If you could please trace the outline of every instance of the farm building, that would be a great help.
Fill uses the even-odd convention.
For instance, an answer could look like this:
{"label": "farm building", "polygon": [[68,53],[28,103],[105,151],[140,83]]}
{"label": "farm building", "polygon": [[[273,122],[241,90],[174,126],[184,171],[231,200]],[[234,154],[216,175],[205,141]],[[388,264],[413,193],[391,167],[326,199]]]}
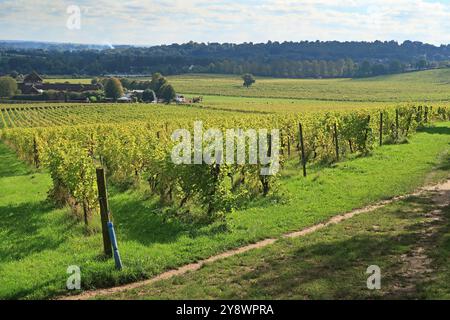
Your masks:
{"label": "farm building", "polygon": [[101,86],[98,84],[82,84],[60,83],[45,83],[42,77],[35,72],[33,72],[26,76],[21,83],[17,83],[19,88],[23,94],[40,94],[46,91],[52,90],[54,91],[77,92],[96,91],[101,89]]}
{"label": "farm building", "polygon": [[185,103],[186,101],[185,97],[182,95],[178,95],[177,93],[175,100],[177,103]]}

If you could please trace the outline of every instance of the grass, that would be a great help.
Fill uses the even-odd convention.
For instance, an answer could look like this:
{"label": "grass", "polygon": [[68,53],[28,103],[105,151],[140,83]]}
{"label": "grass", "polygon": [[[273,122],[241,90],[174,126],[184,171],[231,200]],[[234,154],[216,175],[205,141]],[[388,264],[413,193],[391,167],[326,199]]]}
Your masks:
{"label": "grass", "polygon": [[[125,268],[122,272],[115,271],[112,260],[105,261],[102,255],[102,242],[100,234],[86,236],[83,226],[70,217],[66,209],[55,209],[45,201],[51,178],[46,174],[30,172],[24,165],[20,164],[5,146],[1,146],[0,169],[0,249],[0,298],[47,298],[66,293],[67,266],[76,265],[81,267],[83,289],[89,289],[115,285],[150,277],[169,269],[265,238],[300,229],[325,220],[332,216],[382,199],[409,192],[426,182],[429,174],[442,160],[443,153],[448,156],[450,141],[450,123],[446,122],[425,130],[415,135],[409,144],[387,146],[375,150],[372,156],[365,158],[356,158],[338,164],[331,168],[312,168],[307,179],[302,178],[298,166],[292,163],[287,167],[282,180],[282,188],[289,197],[288,203],[273,203],[268,200],[257,201],[247,208],[232,213],[229,217],[227,231],[223,230],[220,225],[198,226],[167,221],[152,212],[156,204],[151,200],[146,200],[138,192],[111,193],[110,202],[118,235],[119,245]],[[433,179],[443,178],[448,168],[443,167],[434,174]]]}
{"label": "grass", "polygon": [[91,84],[92,79],[90,78],[79,78],[75,79],[71,78],[66,78],[60,77],[62,78],[48,78],[44,79],[44,82],[49,83],[65,83],[67,82],[71,84]]}
{"label": "grass", "polygon": [[278,98],[247,97],[223,96],[207,95],[203,97],[203,101],[200,105],[209,109],[239,111],[251,112],[282,113],[308,112],[329,111],[356,110],[385,107],[397,105],[399,103],[384,103],[367,101],[358,103],[351,101],[335,101],[313,100]]}
{"label": "grass", "polygon": [[212,95],[243,97],[272,98],[282,98],[308,100],[329,101],[374,102],[445,102],[450,100],[450,69],[438,69],[404,74],[384,76],[362,79],[289,79],[257,78],[256,84],[248,89],[242,86],[242,81],[239,76],[197,75],[185,75],[169,77],[169,81],[173,84],[177,91],[189,94]]}
{"label": "grass", "polygon": [[[281,240],[273,245],[252,251],[204,266],[200,270],[142,287],[110,295],[95,297],[98,299],[276,299],[449,299],[450,291],[449,281],[450,273],[448,254],[450,233],[450,207],[445,208],[443,221],[438,223],[436,234],[426,246],[422,247],[426,254],[434,258],[432,278],[420,273],[420,265],[407,262],[422,241],[423,234],[433,223],[426,215],[438,207],[430,200],[431,194],[426,194],[395,203],[371,213],[362,214],[340,224],[331,226],[302,238]],[[374,264],[381,268],[381,290],[368,290],[366,269]]]}

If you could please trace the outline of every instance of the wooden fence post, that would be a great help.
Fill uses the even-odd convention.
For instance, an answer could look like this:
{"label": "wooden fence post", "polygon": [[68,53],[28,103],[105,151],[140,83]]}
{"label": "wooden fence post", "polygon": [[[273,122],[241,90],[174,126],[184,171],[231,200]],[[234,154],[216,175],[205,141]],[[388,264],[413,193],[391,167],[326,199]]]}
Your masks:
{"label": "wooden fence post", "polygon": [[380,130],[379,134],[380,138],[380,146],[384,145],[383,144],[383,112],[381,112],[380,115]]}
{"label": "wooden fence post", "polygon": [[37,169],[39,169],[40,165],[39,155],[37,141],[35,137],[33,140],[33,153],[34,159],[33,157],[34,164]]}
{"label": "wooden fence post", "polygon": [[110,222],[110,215],[109,211],[107,194],[105,173],[103,168],[97,168],[96,171],[98,190],[98,196],[100,207],[101,220],[102,226],[103,242],[104,248],[104,252],[107,257],[112,257],[112,245],[109,233],[108,226],[108,222]]}
{"label": "wooden fence post", "polygon": [[288,134],[287,141],[288,157],[292,156],[291,155],[291,138]]}
{"label": "wooden fence post", "polygon": [[285,149],[284,151],[285,146],[284,142],[283,131],[284,130],[280,129],[280,144],[279,148],[280,146],[281,155],[284,155],[285,153]]}
{"label": "wooden fence post", "polygon": [[299,124],[299,136],[301,152],[301,162],[303,169],[303,176],[305,177],[307,176],[306,165],[306,159],[304,143],[303,132],[302,124],[300,122]]}
{"label": "wooden fence post", "polygon": [[271,157],[272,155],[272,136],[269,132],[268,137],[268,144],[267,157]]}
{"label": "wooden fence post", "polygon": [[400,110],[396,109],[396,140],[400,139],[399,138],[399,111]]}
{"label": "wooden fence post", "polygon": [[334,123],[334,140],[335,144],[336,158],[337,163],[339,160],[339,145],[337,125],[338,124]]}
{"label": "wooden fence post", "polygon": [[367,126],[365,131],[364,142],[364,146],[366,150],[367,145],[368,135],[370,128],[370,123],[371,117],[372,116],[368,115],[367,122]]}

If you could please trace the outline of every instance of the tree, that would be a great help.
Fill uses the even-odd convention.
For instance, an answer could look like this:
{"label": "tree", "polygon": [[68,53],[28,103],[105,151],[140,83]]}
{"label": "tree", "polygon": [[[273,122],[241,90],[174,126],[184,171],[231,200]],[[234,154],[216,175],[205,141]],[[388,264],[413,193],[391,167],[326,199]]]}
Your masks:
{"label": "tree", "polygon": [[144,90],[144,91],[142,95],[142,100],[146,102],[153,102],[154,100],[154,94],[153,90],[149,89],[148,89]]}
{"label": "tree", "polygon": [[161,87],[160,92],[161,92],[160,97],[161,97],[167,102],[165,103],[169,103],[176,98],[176,93],[172,85],[168,84],[165,84],[165,85]]}
{"label": "tree", "polygon": [[16,94],[17,90],[18,90],[16,81],[11,77],[7,76],[3,76],[5,77],[0,77],[0,97],[8,97],[8,98]]}
{"label": "tree", "polygon": [[152,79],[150,85],[150,89],[152,89],[157,95],[158,96],[162,96],[162,92],[161,90],[165,84],[166,85],[168,83],[166,78],[164,77],[159,73],[155,73],[152,75]]}
{"label": "tree", "polygon": [[427,60],[423,59],[422,59],[418,61],[416,65],[416,66],[419,70],[423,70],[427,68],[428,65]]}
{"label": "tree", "polygon": [[123,87],[123,88],[130,89],[131,89],[131,81],[127,78],[121,78],[120,81]]}
{"label": "tree", "polygon": [[10,75],[12,78],[17,79],[19,75],[19,73],[18,72],[14,70],[14,71],[11,72]]}
{"label": "tree", "polygon": [[242,77],[243,81],[244,79],[244,83],[243,85],[248,88],[253,84],[256,82],[256,81],[253,76],[254,75],[248,74],[244,74]]}
{"label": "tree", "polygon": [[375,64],[372,66],[372,70],[371,75],[375,76],[378,75],[382,75],[387,73],[386,67],[382,64]]}
{"label": "tree", "polygon": [[358,72],[358,76],[361,77],[368,77],[371,75],[372,71],[372,66],[370,62],[368,61],[364,61],[359,68]]}
{"label": "tree", "polygon": [[389,67],[389,72],[392,73],[398,73],[402,71],[402,66],[401,62],[397,60],[394,60],[390,62]]}
{"label": "tree", "polygon": [[115,100],[123,96],[124,92],[121,82],[116,78],[109,78],[105,85],[105,93],[106,97],[111,98]]}

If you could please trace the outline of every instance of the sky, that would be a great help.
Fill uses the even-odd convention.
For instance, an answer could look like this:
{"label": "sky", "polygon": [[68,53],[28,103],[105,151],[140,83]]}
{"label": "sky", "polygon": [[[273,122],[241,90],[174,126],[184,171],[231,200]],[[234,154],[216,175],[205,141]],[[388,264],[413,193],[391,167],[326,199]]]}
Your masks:
{"label": "sky", "polygon": [[235,43],[250,42],[318,40],[359,41],[392,40],[401,42],[405,40],[420,41],[437,45],[450,43],[450,0],[441,1],[427,0],[215,0],[99,0],[93,1],[79,0],[0,0],[0,40],[23,40],[101,44],[118,44],[151,45],[193,42],[226,42]]}

